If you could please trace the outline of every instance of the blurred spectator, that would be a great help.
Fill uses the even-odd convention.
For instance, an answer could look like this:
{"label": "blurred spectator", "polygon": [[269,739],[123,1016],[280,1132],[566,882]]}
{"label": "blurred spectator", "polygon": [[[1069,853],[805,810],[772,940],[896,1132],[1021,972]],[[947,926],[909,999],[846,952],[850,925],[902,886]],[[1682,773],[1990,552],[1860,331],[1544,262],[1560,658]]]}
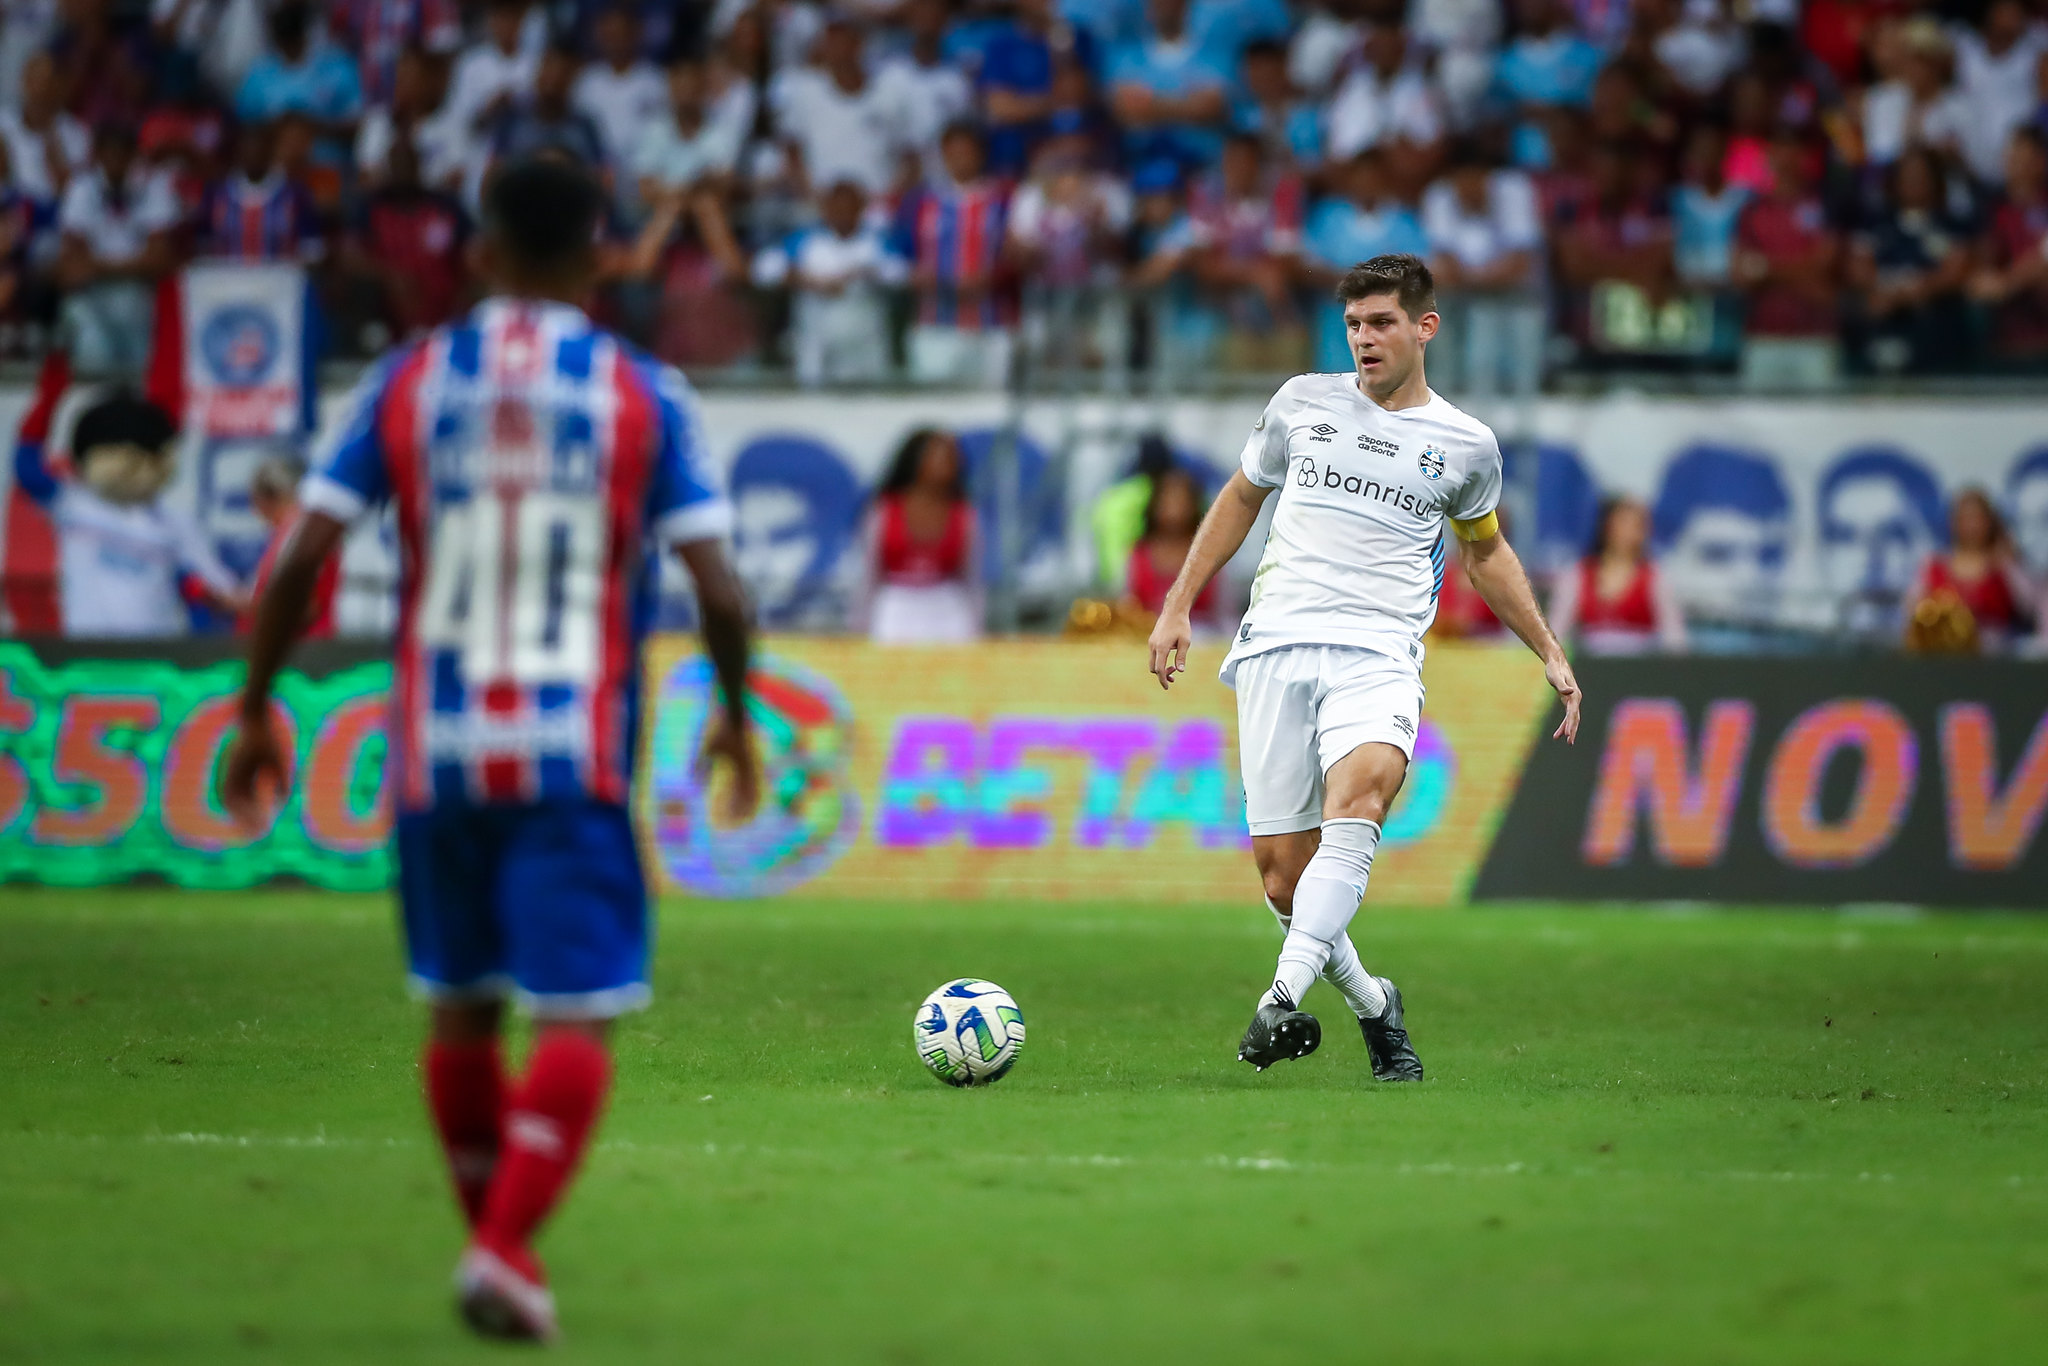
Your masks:
{"label": "blurred spectator", "polygon": [[853,179],[874,197],[889,194],[899,185],[903,145],[887,93],[867,76],[861,31],[844,15],[835,15],[828,21],[818,44],[819,65],[783,71],[770,87],[778,131],[799,185],[810,190]]}
{"label": "blurred spectator", "polygon": [[311,0],[281,0],[268,14],[269,49],[252,66],[236,94],[235,112],[242,120],[274,120],[288,113],[299,113],[313,120],[324,137],[352,137],[364,103],[356,64],[343,49],[328,42],[316,42]]}
{"label": "blurred spectator", "polygon": [[1680,281],[1691,286],[1722,290],[1731,283],[1739,217],[1752,196],[1748,188],[1728,182],[1725,172],[1725,138],[1719,129],[1710,124],[1699,124],[1686,139],[1682,162],[1682,181],[1671,191],[1675,270]]}
{"label": "blurred spectator", "polygon": [[207,189],[220,176],[228,155],[228,119],[193,64],[181,58],[166,62],[160,74],[154,98],[138,129],[138,150],[145,163],[171,180],[184,213],[197,216]]}
{"label": "blurred spectator", "polygon": [[1089,512],[1089,526],[1095,554],[1097,583],[1107,594],[1119,595],[1124,587],[1129,558],[1143,535],[1155,481],[1179,464],[1170,442],[1156,429],[1140,436],[1131,470],[1097,496]]}
{"label": "blurred spectator", "polygon": [[55,60],[47,53],[37,53],[21,68],[21,97],[18,106],[0,106],[0,138],[6,141],[16,189],[31,199],[54,204],[61,200],[73,174],[83,170],[91,159],[91,133],[85,124],[62,108],[63,92]]}
{"label": "blurred spectator", "polygon": [[2012,134],[2007,153],[2004,193],[1992,213],[1988,229],[1980,248],[1981,263],[1970,287],[1973,297],[1992,308],[1991,342],[1996,355],[2013,360],[2037,360],[2048,356],[2048,144],[2037,129],[2023,126]]}
{"label": "blurred spectator", "polygon": [[796,233],[780,246],[763,251],[752,264],[754,283],[769,288],[787,287],[795,294],[791,333],[797,379],[805,386],[879,381],[889,375],[890,361],[886,292],[908,278],[908,264],[892,250],[885,233],[866,220],[867,194],[859,183],[847,179],[829,187],[821,199],[819,225]]}
{"label": "blurred spectator", "polygon": [[[304,464],[293,457],[274,456],[261,462],[251,478],[249,497],[251,508],[270,530],[266,545],[251,575],[247,593],[250,609],[242,612],[236,629],[245,634],[253,628],[254,607],[271,575],[277,559],[296,526],[299,516],[298,487],[305,474]],[[335,599],[341,582],[342,556],[338,553],[327,558],[319,571],[301,638],[324,639],[334,634]]]}
{"label": "blurred spectator", "polygon": [[1207,164],[1219,151],[1218,130],[1227,119],[1229,72],[1200,47],[1188,30],[1188,0],[1148,0],[1148,32],[1111,50],[1105,74],[1113,113],[1126,131],[1126,152],[1133,162],[1162,157],[1188,164]]}
{"label": "blurred spectator", "polygon": [[944,56],[943,42],[950,16],[948,0],[910,0],[901,10],[910,39],[909,50],[882,65],[874,80],[885,107],[889,109],[897,146],[919,159],[914,179],[927,179],[943,170],[938,144],[945,127],[973,113],[974,89],[965,72]]}
{"label": "blurred spectator", "polygon": [[1922,565],[1908,599],[1915,607],[1908,620],[1924,620],[1923,612],[1930,606],[1960,607],[1967,615],[1978,649],[1999,651],[2034,627],[2039,591],[2019,565],[2002,519],[1985,491],[1974,487],[1962,490],[1950,501],[1949,550],[1930,555]]}
{"label": "blurred spectator", "polygon": [[1720,0],[1632,0],[1627,7],[1636,31],[1631,34],[1632,43],[1640,36],[1651,59],[1688,98],[1695,100],[1711,99],[1742,60],[1745,46],[1741,30],[1729,21]]}
{"label": "blurred spectator", "polygon": [[1422,220],[1445,328],[1431,349],[1451,363],[1432,376],[1440,386],[1486,396],[1503,390],[1518,397],[1533,394],[1540,383],[1546,341],[1544,304],[1539,289],[1543,236],[1535,187],[1526,172],[1494,165],[1478,146],[1467,144],[1454,155],[1448,174],[1430,186],[1422,201]]}
{"label": "blurred spectator", "polygon": [[57,275],[66,292],[59,322],[77,370],[88,377],[136,378],[142,373],[152,332],[156,281],[175,265],[172,235],[181,215],[169,182],[137,165],[134,133],[128,126],[110,122],[95,134],[93,166],[69,185],[59,211],[60,253]]}
{"label": "blurred spectator", "polygon": [[6,142],[0,140],[0,321],[12,320],[26,290],[31,240],[35,229],[36,205],[14,185]]}
{"label": "blurred spectator", "polygon": [[1574,30],[1566,0],[1518,0],[1514,6],[1519,32],[1502,50],[1495,71],[1495,85],[1501,97],[1522,116],[1515,130],[1515,161],[1532,168],[1546,164],[1550,154],[1539,113],[1549,107],[1582,107],[1590,101],[1593,84],[1604,60],[1600,50]]}
{"label": "blurred spectator", "polygon": [[1187,8],[1186,29],[1189,39],[1223,72],[1235,72],[1244,49],[1253,41],[1283,41],[1293,30],[1294,17],[1286,0],[1192,0]]}
{"label": "blurred spectator", "polygon": [[1412,60],[1405,32],[1394,22],[1380,22],[1367,29],[1361,61],[1352,66],[1335,91],[1324,113],[1325,153],[1331,162],[1347,161],[1368,147],[1386,151],[1389,172],[1398,186],[1417,186],[1433,167],[1445,129],[1437,96],[1421,60]]}
{"label": "blurred spectator", "polygon": [[1640,168],[1654,165],[1640,147],[1609,143],[1595,147],[1591,162],[1591,193],[1570,208],[1556,225],[1554,249],[1559,283],[1570,292],[1568,308],[1593,346],[1605,348],[1623,344],[1618,327],[1609,327],[1614,309],[1637,314],[1655,311],[1671,294],[1673,272],[1673,228],[1662,197],[1638,190]]}
{"label": "blurred spectator", "polygon": [[1364,7],[1360,0],[1313,0],[1288,43],[1288,74],[1293,85],[1318,98],[1326,96],[1339,76],[1342,65],[1362,41],[1364,26],[1359,16]]}
{"label": "blurred spectator", "polygon": [[523,41],[529,0],[487,0],[481,38],[464,49],[455,64],[449,85],[446,106],[447,114],[466,142],[469,171],[468,189],[474,191],[480,183],[482,170],[489,157],[492,133],[534,85],[541,54]]}
{"label": "blurred spectator", "polygon": [[1912,146],[1926,146],[1941,150],[1955,149],[1966,136],[1969,111],[1961,94],[1949,84],[1952,56],[1951,42],[1933,18],[1924,16],[1883,25],[1874,33],[1870,60],[1880,79],[1862,94],[1860,128],[1863,160],[1871,166],[1887,167]]}
{"label": "blurred spectator", "polygon": [[717,0],[708,26],[713,38],[723,41],[736,37],[743,28],[758,26],[764,65],[768,70],[785,71],[802,67],[810,58],[827,20],[824,7],[808,0]]}
{"label": "blurred spectator", "polygon": [[1229,368],[1263,372],[1298,371],[1303,360],[1305,329],[1294,305],[1294,284],[1300,269],[1305,191],[1300,179],[1284,168],[1267,171],[1258,139],[1248,134],[1234,134],[1226,141],[1217,170],[1196,183],[1189,212],[1199,237],[1193,268],[1213,310],[1225,320],[1220,360]]}
{"label": "blurred spectator", "polygon": [[941,144],[946,177],[905,198],[901,222],[918,302],[918,319],[908,338],[910,378],[921,383],[977,383],[993,387],[1004,383],[1009,372],[1013,307],[998,273],[1006,234],[1007,201],[1002,184],[984,175],[981,137],[970,124],[956,124],[943,135]]}
{"label": "blurred spectator", "polygon": [[741,152],[741,134],[711,121],[708,102],[707,67],[694,59],[675,62],[668,72],[668,106],[663,115],[647,122],[630,164],[642,202],[650,204],[670,193],[720,181],[733,173]]}
{"label": "blurred spectator", "polygon": [[54,353],[44,364],[36,398],[20,429],[13,464],[15,486],[50,514],[58,540],[58,592],[63,632],[72,637],[160,637],[184,635],[191,625],[181,593],[188,588],[200,599],[231,613],[243,609],[246,599],[198,527],[161,497],[173,471],[177,427],[162,409],[122,389],[101,399],[81,413],[71,432],[69,478],[49,445],[56,410],[69,386],[70,372],[62,353]]}
{"label": "blurred spectator", "polygon": [[1808,176],[1806,146],[1789,135],[1772,144],[1774,183],[1770,192],[1745,206],[1738,221],[1735,275],[1749,299],[1741,373],[1750,384],[1811,388],[1831,382],[1839,370],[1838,336],[1841,240]]}
{"label": "blurred spectator", "polygon": [[453,194],[424,184],[419,156],[412,143],[402,137],[389,148],[383,181],[359,203],[345,247],[345,263],[350,274],[373,288],[381,318],[391,335],[411,337],[453,318],[466,302],[465,253],[471,226],[460,201]]}
{"label": "blurred spectator", "polygon": [[408,52],[447,54],[456,50],[461,40],[461,19],[458,0],[326,0],[331,36],[358,58],[358,81],[364,100],[371,108],[393,102],[397,99],[399,67]]}
{"label": "blurred spectator", "polygon": [[1183,382],[1199,376],[1212,359],[1221,322],[1196,293],[1194,269],[1203,245],[1203,234],[1187,211],[1187,197],[1180,168],[1174,161],[1161,158],[1139,167],[1133,178],[1134,208],[1127,254],[1131,265],[1124,282],[1137,296],[1147,322],[1145,360],[1157,384]]}
{"label": "blurred spectator", "polygon": [[1334,284],[1352,265],[1380,254],[1403,252],[1426,256],[1429,244],[1411,207],[1392,196],[1383,155],[1369,148],[1330,176],[1335,193],[1314,205],[1304,230],[1305,277],[1318,296],[1314,330],[1314,367],[1321,372],[1348,372],[1356,367],[1346,339],[1341,306],[1334,298]]}
{"label": "blurred spectator", "polygon": [[113,0],[65,0],[59,10],[59,21],[46,49],[54,59],[69,111],[93,129],[119,122],[133,130],[145,103],[154,56],[146,23],[118,9]]}
{"label": "blurred spectator", "polygon": [[1775,182],[1770,143],[1778,131],[1769,88],[1759,73],[1750,70],[1735,77],[1729,88],[1729,124],[1721,175],[1727,182],[1755,194],[1769,194]]}
{"label": "blurred spectator", "polygon": [[549,45],[537,68],[530,95],[501,114],[493,128],[491,142],[493,160],[499,162],[552,153],[586,166],[609,184],[610,174],[603,136],[595,120],[574,106],[573,93],[581,63],[580,55],[564,41]]}
{"label": "blurred spectator", "polygon": [[1037,154],[1032,178],[1017,190],[1008,215],[1009,256],[1026,281],[1026,335],[1047,366],[1062,372],[1093,366],[1119,369],[1128,362],[1127,310],[1106,294],[1118,281],[1122,244],[1132,220],[1131,196],[1121,180],[1090,168],[1086,136],[1076,133],[1048,140]]}
{"label": "blurred spectator", "polygon": [[59,0],[11,0],[0,9],[0,108],[16,104],[20,95],[21,71],[32,56],[43,51],[56,28]]}
{"label": "blurred spectator", "polygon": [[1862,362],[1881,372],[1950,370],[1968,358],[1971,341],[1962,293],[1971,264],[1970,226],[1952,217],[1946,208],[1940,163],[1930,149],[1911,147],[1886,171],[1886,202],[1866,231],[1855,235],[1849,256],[1848,279],[1859,293]]}
{"label": "blurred spectator", "polygon": [[1009,19],[991,35],[979,67],[977,83],[987,126],[989,167],[993,173],[1004,176],[1022,175],[1046,130],[1053,108],[1054,74],[1066,66],[1091,71],[1099,60],[1097,35],[1061,17],[1054,0],[1018,0]]}
{"label": "blurred spectator", "polygon": [[[1175,465],[1154,477],[1145,509],[1141,537],[1130,553],[1125,569],[1122,604],[1127,613],[1149,619],[1157,616],[1174,581],[1183,566],[1207,504],[1202,489],[1191,473]],[[1199,629],[1226,630],[1226,624],[1219,620],[1220,578],[1212,578],[1192,605],[1192,615]]]}
{"label": "blurred spectator", "polygon": [[874,502],[865,534],[871,587],[867,611],[869,636],[880,644],[968,643],[981,637],[982,623],[977,519],[966,492],[964,461],[958,443],[950,433],[928,427],[911,433],[899,449]]}
{"label": "blurred spectator", "polygon": [[419,48],[410,48],[398,57],[389,102],[370,108],[361,122],[355,145],[355,165],[358,173],[374,183],[385,177],[389,152],[398,141],[408,142],[415,151],[423,184],[453,191],[461,186],[470,141],[449,108],[444,63]]}
{"label": "blurred spectator", "polygon": [[1983,183],[1997,185],[2002,179],[2008,137],[2034,111],[2036,72],[2043,54],[2048,54],[2048,31],[2020,0],[1993,0],[1983,12],[1981,32],[1963,29],[1955,39],[1956,82],[1964,116],[1959,142],[1971,172]]}
{"label": "blurred spectator", "polygon": [[1611,498],[1600,507],[1592,549],[1578,564],[1559,573],[1548,611],[1552,625],[1562,642],[1575,643],[1591,654],[1624,655],[1654,652],[1681,653],[1688,647],[1683,614],[1647,553],[1651,526],[1649,509],[1637,499]]}
{"label": "blurred spectator", "polygon": [[200,248],[203,254],[252,262],[275,261],[311,264],[324,257],[325,243],[318,212],[308,191],[288,178],[278,161],[275,128],[263,122],[245,122],[236,138],[236,168],[208,192],[200,219]]}
{"label": "blurred spectator", "polygon": [[1257,138],[1263,155],[1307,173],[1318,169],[1323,161],[1323,142],[1320,110],[1314,103],[1301,97],[1289,78],[1285,46],[1273,41],[1258,41],[1246,46],[1240,63],[1240,90],[1232,111],[1232,129]]}
{"label": "blurred spectator", "polygon": [[[606,164],[624,168],[636,155],[646,129],[667,121],[671,95],[661,70],[643,56],[641,15],[625,0],[614,0],[599,11],[591,25],[597,60],[585,67],[575,79],[571,100],[577,110],[595,123],[601,136]],[[621,177],[621,191],[631,190],[630,178]]]}
{"label": "blurred spectator", "polygon": [[1411,37],[1433,57],[1435,80],[1445,102],[1451,124],[1465,129],[1476,119],[1493,80],[1496,49],[1502,35],[1504,6],[1497,0],[1415,0],[1408,8]]}

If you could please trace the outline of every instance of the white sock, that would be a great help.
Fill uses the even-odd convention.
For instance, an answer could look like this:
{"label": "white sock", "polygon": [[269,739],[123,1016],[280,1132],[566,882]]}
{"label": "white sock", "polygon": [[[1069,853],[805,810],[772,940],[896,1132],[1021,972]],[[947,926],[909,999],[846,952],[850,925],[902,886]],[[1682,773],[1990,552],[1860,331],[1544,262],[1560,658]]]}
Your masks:
{"label": "white sock", "polygon": [[[1346,932],[1332,947],[1320,977],[1338,990],[1354,1013],[1361,1018],[1375,1018],[1386,1010],[1387,998],[1377,979],[1365,969],[1354,945]],[[1290,917],[1284,913],[1268,898],[1266,903],[1284,933],[1291,929]],[[1268,1004],[1272,993],[1259,1004]],[[1293,997],[1294,1002],[1299,1005],[1299,997]]]}
{"label": "white sock", "polygon": [[[1284,999],[1298,1008],[1308,989],[1330,961],[1336,941],[1347,936],[1348,924],[1356,913],[1368,884],[1371,865],[1381,833],[1378,823],[1348,818],[1325,821],[1321,842],[1296,886],[1288,931],[1279,956],[1274,984],[1260,1001],[1263,1006]],[[1357,961],[1354,947],[1350,962]]]}

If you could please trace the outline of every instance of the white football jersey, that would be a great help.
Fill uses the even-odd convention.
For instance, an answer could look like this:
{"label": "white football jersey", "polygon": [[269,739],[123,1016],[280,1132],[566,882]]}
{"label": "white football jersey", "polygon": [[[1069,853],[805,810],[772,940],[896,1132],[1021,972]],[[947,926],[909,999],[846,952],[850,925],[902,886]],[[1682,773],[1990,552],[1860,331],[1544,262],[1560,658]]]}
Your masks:
{"label": "white football jersey", "polygon": [[139,505],[115,504],[82,484],[62,482],[49,509],[59,538],[61,607],[65,634],[75,637],[148,637],[185,635],[191,626],[179,587],[181,571],[197,575],[218,593],[233,593],[237,585],[197,526],[187,518],[157,502]]}
{"label": "white football jersey", "polygon": [[1361,393],[1354,373],[1299,375],[1272,398],[1242,451],[1241,468],[1253,484],[1278,490],[1268,541],[1253,583],[1250,606],[1222,670],[1223,681],[1231,683],[1238,660],[1294,644],[1357,646],[1421,663],[1423,637],[1434,617],[1450,546],[1447,519],[1477,520],[1494,511],[1501,496],[1503,462],[1491,429],[1435,394],[1416,407],[1388,411]]}

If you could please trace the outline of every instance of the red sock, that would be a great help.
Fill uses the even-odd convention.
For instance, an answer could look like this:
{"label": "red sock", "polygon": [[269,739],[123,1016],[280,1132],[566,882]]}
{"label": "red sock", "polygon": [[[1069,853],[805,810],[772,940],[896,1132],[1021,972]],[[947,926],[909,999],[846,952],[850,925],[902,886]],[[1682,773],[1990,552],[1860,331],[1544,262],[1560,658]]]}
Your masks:
{"label": "red sock", "polygon": [[505,1084],[499,1045],[495,1039],[461,1043],[429,1042],[425,1052],[423,1070],[428,1101],[466,1219],[472,1227],[477,1224],[499,1155]]}
{"label": "red sock", "polygon": [[526,1073],[509,1100],[505,1114],[503,1151],[477,1229],[477,1241],[493,1252],[523,1261],[530,1237],[560,1199],[599,1115],[610,1081],[610,1059],[604,1044],[577,1030],[541,1028]]}

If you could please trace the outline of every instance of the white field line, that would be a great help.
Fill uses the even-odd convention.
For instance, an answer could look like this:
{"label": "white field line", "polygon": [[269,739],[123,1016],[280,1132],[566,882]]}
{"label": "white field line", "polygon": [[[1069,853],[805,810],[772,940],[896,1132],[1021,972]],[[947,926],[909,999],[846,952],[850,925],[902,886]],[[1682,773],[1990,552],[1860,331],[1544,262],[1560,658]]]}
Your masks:
{"label": "white field line", "polygon": [[[1728,1169],[1661,1172],[1606,1165],[1553,1166],[1516,1161],[1498,1164],[1330,1162],[1265,1155],[1184,1157],[1095,1154],[1028,1154],[955,1151],[901,1150],[877,1156],[891,1163],[943,1162],[1008,1166],[1097,1169],[1158,1169],[1191,1168],[1311,1174],[1369,1170],[1376,1175],[1486,1179],[1527,1177],[1669,1179],[1777,1183],[1896,1183],[1895,1173]],[[427,1146],[423,1140],[391,1137],[375,1138],[332,1136],[322,1131],[309,1135],[228,1134],[193,1131],[114,1136],[69,1134],[46,1131],[0,1131],[0,1141],[85,1147],[154,1146],[259,1150],[400,1150]],[[681,1159],[718,1158],[752,1161],[780,1161],[827,1166],[858,1165],[844,1154],[743,1144],[651,1144],[615,1138],[597,1143],[600,1152]],[[2008,1187],[2048,1185],[2042,1175],[2011,1175],[1993,1179]]]}

